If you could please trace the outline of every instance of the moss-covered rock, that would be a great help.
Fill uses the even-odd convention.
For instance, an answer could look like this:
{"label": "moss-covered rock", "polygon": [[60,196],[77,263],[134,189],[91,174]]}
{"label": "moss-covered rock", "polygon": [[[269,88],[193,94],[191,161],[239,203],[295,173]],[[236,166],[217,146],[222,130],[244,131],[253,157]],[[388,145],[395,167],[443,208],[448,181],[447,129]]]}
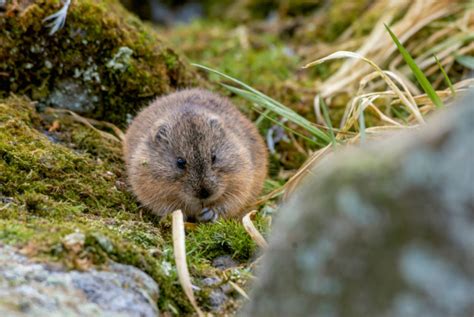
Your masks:
{"label": "moss-covered rock", "polygon": [[[64,268],[77,270],[106,269],[110,260],[136,267],[151,276],[160,287],[159,307],[161,311],[167,311],[183,315],[192,311],[178,281],[174,264],[170,222],[166,218],[160,223],[139,207],[133,196],[128,190],[125,182],[119,142],[104,137],[97,131],[58,111],[48,111],[40,115],[36,111],[33,103],[26,98],[13,97],[0,101],[0,243],[13,245],[25,255],[38,261],[61,264]],[[201,285],[201,279],[219,275],[225,284],[229,279],[243,286],[249,278],[241,268],[232,269],[230,276],[211,266],[212,260],[218,255],[229,254],[237,260],[245,262],[251,260],[255,251],[255,245],[246,234],[244,228],[234,222],[220,222],[213,225],[198,226],[187,233],[188,261],[195,285],[201,286],[201,291],[197,293],[199,303],[209,309],[207,303],[210,295],[217,286]],[[227,312],[236,310],[239,302],[231,293],[219,308]],[[77,232],[85,238],[79,246],[72,245],[67,237]]]}
{"label": "moss-covered rock", "polygon": [[4,97],[11,93],[26,95],[42,104],[69,108],[96,118],[104,118],[108,121],[123,124],[129,114],[133,114],[145,103],[155,96],[172,91],[177,88],[196,84],[196,77],[181,57],[165,45],[158,34],[124,9],[117,0],[97,1],[87,0],[73,1],[68,9],[65,27],[51,35],[43,19],[61,9],[61,1],[21,1],[7,1],[6,11],[0,15],[0,58],[2,62],[0,66],[1,95]]}

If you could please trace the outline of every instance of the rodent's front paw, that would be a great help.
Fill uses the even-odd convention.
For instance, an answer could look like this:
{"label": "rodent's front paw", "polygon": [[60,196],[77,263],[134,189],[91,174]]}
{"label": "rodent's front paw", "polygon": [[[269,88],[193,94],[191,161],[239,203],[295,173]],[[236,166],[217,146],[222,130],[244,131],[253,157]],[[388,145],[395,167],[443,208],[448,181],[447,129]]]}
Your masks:
{"label": "rodent's front paw", "polygon": [[196,220],[197,218],[198,222],[214,222],[217,220],[218,216],[218,212],[214,209],[208,208],[207,207],[202,209],[201,213],[197,215]]}

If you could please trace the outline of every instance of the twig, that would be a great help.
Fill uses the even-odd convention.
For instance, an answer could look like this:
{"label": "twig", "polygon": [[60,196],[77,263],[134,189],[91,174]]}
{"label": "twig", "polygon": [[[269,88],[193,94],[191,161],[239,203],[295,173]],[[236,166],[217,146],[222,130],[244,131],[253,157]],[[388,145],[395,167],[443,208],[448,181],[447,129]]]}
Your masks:
{"label": "twig", "polygon": [[185,235],[184,226],[183,215],[181,210],[175,210],[172,215],[172,230],[173,242],[174,254],[176,265],[179,281],[185,293],[199,317],[203,317],[205,316],[198,306],[193,293],[191,281],[189,272],[188,267],[186,262],[185,241]]}
{"label": "twig", "polygon": [[242,223],[246,231],[252,239],[260,248],[265,249],[268,247],[268,243],[266,241],[254,225],[250,217],[256,214],[257,210],[253,210],[245,215],[242,220]]}

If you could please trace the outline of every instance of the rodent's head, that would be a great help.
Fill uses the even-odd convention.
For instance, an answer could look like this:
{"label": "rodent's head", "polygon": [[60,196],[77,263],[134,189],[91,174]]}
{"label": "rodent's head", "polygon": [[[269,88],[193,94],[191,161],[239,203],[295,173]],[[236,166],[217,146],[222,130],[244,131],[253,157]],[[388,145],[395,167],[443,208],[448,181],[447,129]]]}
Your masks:
{"label": "rodent's head", "polygon": [[219,117],[207,112],[189,110],[175,115],[174,117],[165,119],[151,132],[147,141],[148,155],[147,165],[151,174],[155,180],[159,181],[161,185],[177,191],[176,195],[187,208],[195,209],[210,206],[226,195],[226,188],[236,180],[235,176],[247,169],[250,163],[250,155],[247,149],[241,145],[239,139],[230,130],[226,130]]}

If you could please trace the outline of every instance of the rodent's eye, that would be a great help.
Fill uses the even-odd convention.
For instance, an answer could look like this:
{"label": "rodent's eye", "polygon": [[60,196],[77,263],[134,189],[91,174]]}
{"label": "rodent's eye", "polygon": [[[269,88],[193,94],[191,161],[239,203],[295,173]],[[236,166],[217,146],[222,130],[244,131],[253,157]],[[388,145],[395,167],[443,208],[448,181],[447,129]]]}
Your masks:
{"label": "rodent's eye", "polygon": [[216,160],[216,155],[214,154],[212,154],[211,159],[212,164],[214,164]]}
{"label": "rodent's eye", "polygon": [[177,167],[181,169],[185,169],[186,165],[186,160],[180,157],[178,157],[176,163],[177,163]]}

